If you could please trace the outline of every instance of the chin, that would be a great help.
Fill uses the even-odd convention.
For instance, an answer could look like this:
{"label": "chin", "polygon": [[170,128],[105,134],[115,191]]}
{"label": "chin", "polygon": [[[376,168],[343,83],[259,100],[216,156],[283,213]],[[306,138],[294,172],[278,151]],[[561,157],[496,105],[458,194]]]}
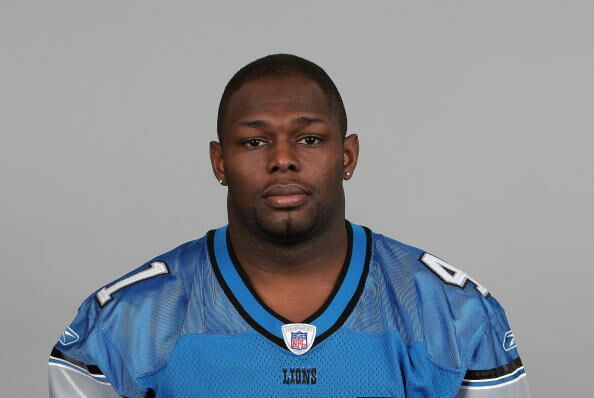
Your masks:
{"label": "chin", "polygon": [[281,242],[289,244],[294,243],[298,243],[308,238],[312,232],[316,230],[319,225],[319,217],[315,214],[304,214],[303,212],[292,210],[287,211],[263,212],[255,211],[255,220],[259,230],[263,234],[268,238],[277,242]]}

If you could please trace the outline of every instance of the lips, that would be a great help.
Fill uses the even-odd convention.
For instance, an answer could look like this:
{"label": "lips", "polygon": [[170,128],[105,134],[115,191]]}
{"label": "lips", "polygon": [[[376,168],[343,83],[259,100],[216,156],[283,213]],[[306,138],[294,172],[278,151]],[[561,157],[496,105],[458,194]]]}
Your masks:
{"label": "lips", "polygon": [[298,185],[294,184],[290,184],[286,185],[275,185],[268,189],[264,193],[264,197],[275,196],[298,195],[306,195],[307,191],[303,188]]}
{"label": "lips", "polygon": [[266,190],[263,196],[267,204],[273,208],[284,209],[299,207],[307,202],[307,197],[309,193],[306,189],[296,184],[288,184],[286,185],[274,185]]}

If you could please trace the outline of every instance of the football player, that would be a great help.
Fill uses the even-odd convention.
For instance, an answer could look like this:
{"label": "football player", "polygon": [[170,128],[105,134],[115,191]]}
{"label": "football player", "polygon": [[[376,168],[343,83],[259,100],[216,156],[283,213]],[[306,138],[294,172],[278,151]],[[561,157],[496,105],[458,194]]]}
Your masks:
{"label": "football player", "polygon": [[222,95],[218,115],[218,141],[210,143],[210,155],[214,176],[227,190],[228,224],[159,256],[93,293],[80,307],[78,314],[53,347],[49,361],[50,397],[395,397],[524,398],[530,396],[524,368],[503,308],[483,285],[443,259],[385,236],[345,219],[345,198],[343,186],[355,173],[360,148],[357,134],[347,134],[347,117],[341,97],[330,77],[318,65],[294,55],[278,54],[258,59],[239,70],[228,83]]}

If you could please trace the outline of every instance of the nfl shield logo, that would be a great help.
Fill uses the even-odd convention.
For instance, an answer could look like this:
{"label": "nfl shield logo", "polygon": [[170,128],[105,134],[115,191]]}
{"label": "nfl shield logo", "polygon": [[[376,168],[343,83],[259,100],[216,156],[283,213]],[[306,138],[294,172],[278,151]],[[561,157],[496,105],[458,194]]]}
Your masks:
{"label": "nfl shield logo", "polygon": [[297,331],[299,332],[291,332],[291,347],[294,349],[298,350],[302,350],[307,348],[307,332],[303,332]]}
{"label": "nfl shield logo", "polygon": [[288,349],[293,353],[297,355],[303,355],[312,347],[316,333],[316,328],[314,325],[304,324],[286,324],[281,327],[285,343]]}

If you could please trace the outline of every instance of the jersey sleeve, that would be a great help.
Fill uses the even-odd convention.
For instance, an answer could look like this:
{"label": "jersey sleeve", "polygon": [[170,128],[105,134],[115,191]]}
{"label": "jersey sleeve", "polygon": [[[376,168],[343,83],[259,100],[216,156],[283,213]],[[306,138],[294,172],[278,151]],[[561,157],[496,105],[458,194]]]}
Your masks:
{"label": "jersey sleeve", "polygon": [[490,316],[489,320],[485,322],[474,337],[466,358],[466,372],[459,391],[455,398],[527,398],[531,397],[526,377],[526,373],[517,349],[515,338],[503,310],[500,306],[499,310]]}
{"label": "jersey sleeve", "polygon": [[52,350],[48,361],[49,391],[49,398],[95,397],[100,398],[127,397],[144,397],[145,395],[128,371],[117,349],[108,339],[101,327],[98,317],[98,307],[93,295],[80,306],[77,316],[74,320],[65,330]]}

